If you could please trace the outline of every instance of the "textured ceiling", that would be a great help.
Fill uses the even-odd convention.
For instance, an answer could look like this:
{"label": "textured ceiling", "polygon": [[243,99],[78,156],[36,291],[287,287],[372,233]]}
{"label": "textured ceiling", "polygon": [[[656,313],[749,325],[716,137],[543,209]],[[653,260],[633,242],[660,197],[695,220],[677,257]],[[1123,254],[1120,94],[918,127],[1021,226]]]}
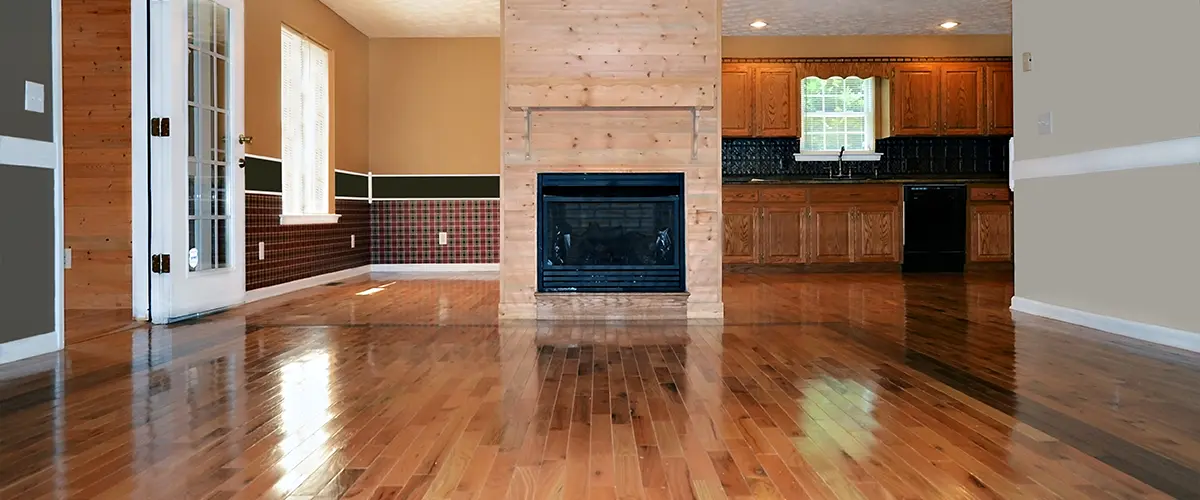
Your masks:
{"label": "textured ceiling", "polygon": [[[1011,0],[724,0],[724,34],[734,36],[756,35],[767,36],[928,34],[1011,34]],[[369,37],[450,37],[499,36],[499,0],[321,0],[328,6]],[[937,25],[951,19],[962,23],[956,30],[943,30]],[[766,29],[754,29],[748,25],[759,18],[769,24]]]}

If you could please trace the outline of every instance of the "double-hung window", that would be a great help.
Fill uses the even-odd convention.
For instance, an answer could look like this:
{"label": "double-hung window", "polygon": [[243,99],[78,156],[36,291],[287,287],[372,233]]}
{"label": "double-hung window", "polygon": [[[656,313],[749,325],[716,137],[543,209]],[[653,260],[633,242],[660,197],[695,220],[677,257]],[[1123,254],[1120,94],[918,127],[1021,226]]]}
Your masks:
{"label": "double-hung window", "polygon": [[801,80],[801,119],[802,127],[801,154],[796,156],[799,161],[808,159],[820,161],[828,160],[830,155],[837,155],[844,148],[846,159],[863,160],[879,159],[874,153],[875,135],[875,83],[873,78],[843,77],[822,78],[808,77]]}
{"label": "double-hung window", "polygon": [[334,223],[339,216],[330,214],[328,192],[329,187],[330,115],[330,67],[328,51],[320,45],[288,28],[282,27],[281,56],[282,62],[281,83],[283,186],[283,212],[281,220],[282,224]]}

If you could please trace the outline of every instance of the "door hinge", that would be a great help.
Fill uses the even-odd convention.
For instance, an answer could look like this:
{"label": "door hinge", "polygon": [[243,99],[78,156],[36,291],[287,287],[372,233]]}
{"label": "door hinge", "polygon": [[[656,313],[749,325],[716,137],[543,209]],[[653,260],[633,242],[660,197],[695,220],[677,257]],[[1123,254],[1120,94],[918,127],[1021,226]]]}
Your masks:
{"label": "door hinge", "polygon": [[169,137],[170,131],[170,120],[168,116],[163,118],[153,118],[151,121],[151,136],[158,137]]}
{"label": "door hinge", "polygon": [[151,256],[151,272],[157,274],[170,274],[170,254],[156,254]]}

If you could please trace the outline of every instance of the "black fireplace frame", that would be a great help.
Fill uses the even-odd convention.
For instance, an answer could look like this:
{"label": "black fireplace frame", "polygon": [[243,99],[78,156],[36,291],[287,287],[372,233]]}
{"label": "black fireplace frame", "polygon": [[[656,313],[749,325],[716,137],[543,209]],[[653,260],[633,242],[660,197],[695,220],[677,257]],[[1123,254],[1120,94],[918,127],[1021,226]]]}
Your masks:
{"label": "black fireplace frame", "polygon": [[[537,290],[542,293],[680,293],[686,291],[686,218],[684,201],[685,178],[683,173],[538,173],[537,178],[537,214],[536,227],[537,249]],[[582,202],[594,201],[673,202],[674,225],[677,230],[671,237],[675,265],[551,266],[547,264],[546,250],[553,245],[553,235],[544,230],[543,224],[550,220],[551,202],[558,200]],[[663,187],[677,188],[678,195],[642,197],[561,197],[544,194],[544,188],[553,186],[570,187]]]}

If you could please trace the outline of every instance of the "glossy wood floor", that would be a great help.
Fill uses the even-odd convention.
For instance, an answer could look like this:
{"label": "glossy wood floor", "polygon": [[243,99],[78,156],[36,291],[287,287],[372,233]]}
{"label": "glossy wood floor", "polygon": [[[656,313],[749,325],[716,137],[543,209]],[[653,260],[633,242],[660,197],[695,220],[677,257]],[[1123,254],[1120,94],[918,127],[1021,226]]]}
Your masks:
{"label": "glossy wood floor", "polygon": [[1200,494],[1200,356],[1008,312],[1011,283],[1007,277],[902,277],[898,275],[727,275],[725,324],[526,323],[497,325],[497,282],[486,280],[402,280],[384,275],[316,288],[170,328],[137,329],[72,346],[66,353],[0,366],[0,499],[77,498],[181,499],[186,498],[790,498],[1197,498]]}

